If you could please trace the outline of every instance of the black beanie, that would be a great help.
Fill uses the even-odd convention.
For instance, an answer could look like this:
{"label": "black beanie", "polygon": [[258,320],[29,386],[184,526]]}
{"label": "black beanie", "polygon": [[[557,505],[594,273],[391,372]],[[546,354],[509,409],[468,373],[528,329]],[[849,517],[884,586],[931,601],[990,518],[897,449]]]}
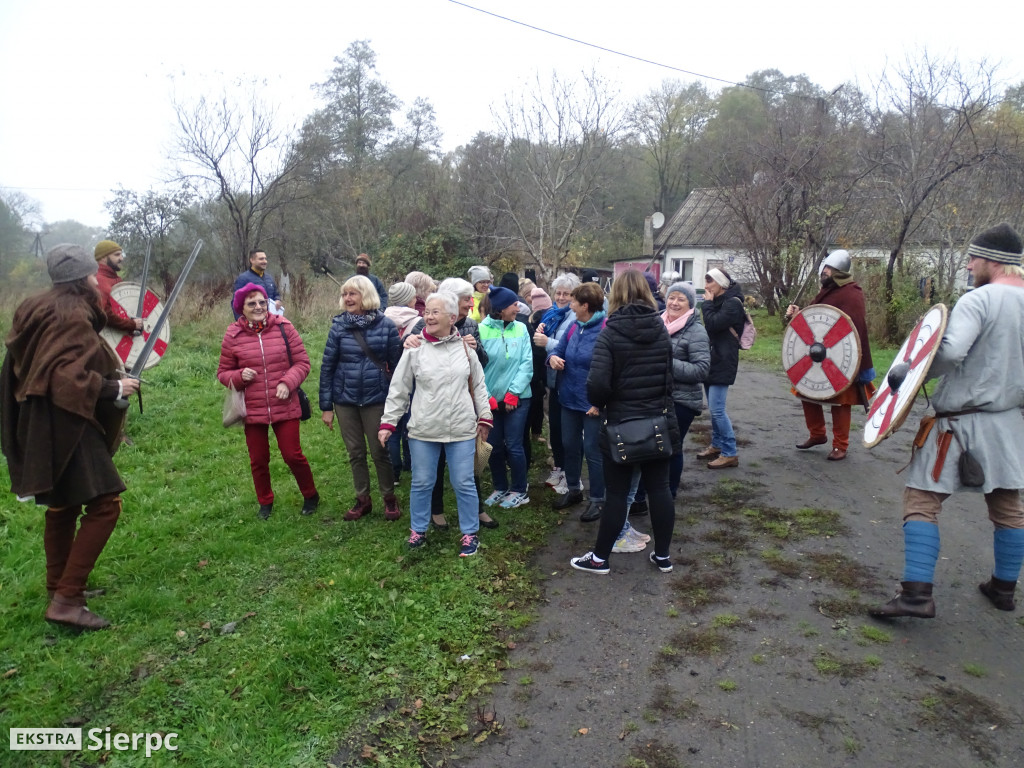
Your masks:
{"label": "black beanie", "polygon": [[591,269],[585,269],[580,272],[579,276],[582,283],[591,282],[598,282],[599,276],[597,270]]}
{"label": "black beanie", "polygon": [[968,255],[1000,263],[1017,266],[1021,265],[1024,246],[1020,237],[1008,223],[1002,223],[983,232],[972,239],[968,249]]}
{"label": "black beanie", "polygon": [[501,287],[507,288],[517,295],[519,291],[519,276],[513,272],[506,272],[501,278],[498,284]]}

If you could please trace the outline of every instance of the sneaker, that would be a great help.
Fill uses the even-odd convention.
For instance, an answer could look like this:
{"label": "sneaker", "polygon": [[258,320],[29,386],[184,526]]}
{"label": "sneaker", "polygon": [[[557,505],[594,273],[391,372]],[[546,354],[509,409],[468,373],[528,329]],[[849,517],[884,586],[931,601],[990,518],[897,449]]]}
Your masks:
{"label": "sneaker", "polygon": [[652,551],[649,557],[650,562],[658,568],[663,573],[667,573],[672,572],[673,568],[670,558],[663,558],[657,557],[655,553]]}
{"label": "sneaker", "polygon": [[568,486],[563,473],[562,477],[557,485],[552,486],[552,490],[557,494],[561,496],[568,494]]}
{"label": "sneaker", "polygon": [[628,553],[639,552],[646,548],[646,543],[630,535],[632,529],[626,529],[620,535],[613,546],[612,552],[619,553]]}
{"label": "sneaker", "polygon": [[510,491],[506,497],[500,502],[500,507],[507,509],[511,509],[526,505],[530,502],[530,499],[527,492],[518,492]]}
{"label": "sneaker", "polygon": [[651,536],[647,534],[643,533],[636,529],[631,526],[628,532],[629,536],[637,540],[646,544],[651,541]]}
{"label": "sneaker", "polygon": [[416,549],[425,545],[427,540],[425,533],[421,533],[411,530],[408,542],[409,549]]}
{"label": "sneaker", "polygon": [[499,503],[509,492],[506,490],[494,490],[483,502],[484,505],[489,507]]}
{"label": "sneaker", "polygon": [[554,467],[545,482],[546,485],[555,488],[560,484],[564,482],[565,473],[560,467]]}
{"label": "sneaker", "polygon": [[469,557],[474,555],[477,553],[479,545],[479,537],[474,534],[464,534],[461,539],[461,545],[459,555],[461,557]]}
{"label": "sneaker", "polygon": [[589,552],[581,557],[573,558],[569,562],[574,569],[600,574],[608,574],[610,569],[607,560],[600,562],[596,561],[593,552]]}

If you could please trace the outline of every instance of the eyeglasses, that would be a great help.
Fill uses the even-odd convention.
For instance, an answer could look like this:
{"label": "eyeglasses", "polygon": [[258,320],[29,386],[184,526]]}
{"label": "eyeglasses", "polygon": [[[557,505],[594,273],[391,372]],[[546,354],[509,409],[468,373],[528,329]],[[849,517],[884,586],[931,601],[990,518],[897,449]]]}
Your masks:
{"label": "eyeglasses", "polygon": [[244,305],[248,308],[258,308],[262,307],[264,308],[268,306],[268,301],[247,301]]}

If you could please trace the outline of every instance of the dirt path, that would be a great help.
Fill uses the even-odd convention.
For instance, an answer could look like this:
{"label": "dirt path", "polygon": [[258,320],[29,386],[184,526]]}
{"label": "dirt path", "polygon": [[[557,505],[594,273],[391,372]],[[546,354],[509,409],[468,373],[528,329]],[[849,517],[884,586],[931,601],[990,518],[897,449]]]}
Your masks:
{"label": "dirt path", "polygon": [[792,447],[805,436],[801,411],[781,374],[741,367],[740,384],[729,392],[729,409],[740,443],[741,468],[713,473],[694,457],[709,430],[706,412],[689,438],[673,548],[674,573],[662,576],[648,564],[645,553],[613,555],[611,575],[601,577],[572,570],[567,559],[591,548],[597,529],[568,516],[536,563],[545,595],[537,620],[517,641],[505,681],[484,704],[499,724],[479,742],[462,744],[452,762],[462,768],[505,766],[664,768],[851,765],[950,768],[968,766],[1024,767],[1024,612],[996,612],[976,590],[991,568],[991,530],[980,495],[959,495],[946,503],[936,581],[937,619],[878,622],[866,616],[864,606],[889,599],[902,572],[901,483],[895,471],[906,462],[917,412],[900,433],[869,452],[859,443],[863,412],[854,415],[853,448],[846,462],[826,462],[827,446],[800,453]]}

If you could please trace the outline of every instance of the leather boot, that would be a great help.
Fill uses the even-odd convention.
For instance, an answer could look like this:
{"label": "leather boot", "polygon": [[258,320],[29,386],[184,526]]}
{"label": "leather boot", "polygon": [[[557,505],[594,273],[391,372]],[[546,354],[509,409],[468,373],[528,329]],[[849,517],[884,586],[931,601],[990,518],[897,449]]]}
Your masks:
{"label": "leather boot", "polygon": [[891,600],[882,606],[869,610],[870,615],[888,618],[906,616],[920,618],[935,618],[935,606],[932,596],[933,584],[925,582],[901,582],[901,591]]}
{"label": "leather boot", "polygon": [[354,521],[359,519],[372,511],[372,498],[368,495],[358,495],[354,505],[347,511],[343,517],[345,521]]}
{"label": "leather boot", "polygon": [[386,520],[392,521],[399,520],[401,513],[396,495],[392,492],[383,495],[385,506],[384,516]]}
{"label": "leather boot", "polygon": [[81,513],[81,506],[61,508],[48,508],[45,513],[44,546],[46,561],[46,585],[49,596],[52,598],[63,575],[75,538],[78,518]]}
{"label": "leather boot", "polygon": [[1014,611],[1016,607],[1014,597],[1017,581],[1005,581],[992,576],[989,581],[979,584],[979,589],[983,595],[987,597],[997,609],[1005,611]]}
{"label": "leather boot", "polygon": [[90,611],[85,605],[84,599],[70,599],[56,593],[45,611],[45,619],[49,622],[80,630],[97,630],[106,628],[110,626],[110,622],[101,616]]}
{"label": "leather boot", "polygon": [[107,494],[95,498],[85,505],[84,515],[80,518],[78,530],[68,555],[64,570],[56,587],[55,600],[62,597],[66,600],[79,600],[84,605],[84,594],[87,580],[115,527],[121,511],[121,500],[118,494]]}

